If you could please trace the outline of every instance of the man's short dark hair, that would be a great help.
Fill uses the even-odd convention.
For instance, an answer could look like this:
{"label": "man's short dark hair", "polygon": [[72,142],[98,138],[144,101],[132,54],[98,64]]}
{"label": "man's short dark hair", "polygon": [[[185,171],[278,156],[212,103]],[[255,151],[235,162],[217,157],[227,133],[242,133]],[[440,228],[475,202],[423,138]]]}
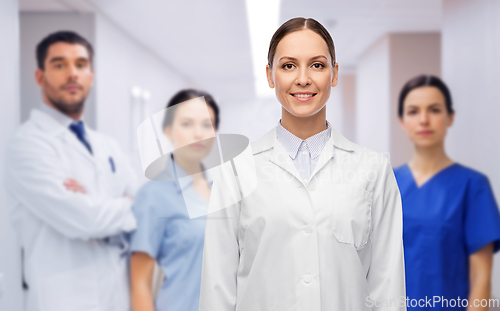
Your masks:
{"label": "man's short dark hair", "polygon": [[93,55],[94,53],[92,45],[84,38],[75,32],[71,31],[59,31],[50,34],[46,37],[37,45],[36,49],[37,65],[40,70],[44,70],[44,62],[47,56],[48,52],[50,46],[58,42],[64,42],[72,44],[80,44],[84,46],[88,51],[90,64],[92,65]]}

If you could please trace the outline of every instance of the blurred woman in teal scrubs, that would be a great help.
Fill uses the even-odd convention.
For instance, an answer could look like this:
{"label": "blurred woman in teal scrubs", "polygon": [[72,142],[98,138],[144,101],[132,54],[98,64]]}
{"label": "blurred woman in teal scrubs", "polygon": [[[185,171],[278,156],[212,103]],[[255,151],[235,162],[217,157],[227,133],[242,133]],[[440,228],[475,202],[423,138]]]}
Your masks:
{"label": "blurred woman in teal scrubs", "polygon": [[[219,123],[219,108],[211,96],[205,92],[189,89],[178,92],[169,102],[163,123],[163,130],[175,149],[172,157],[175,169],[167,169],[173,165],[169,165],[161,174],[170,175],[162,181],[153,180],[145,184],[137,194],[132,210],[137,220],[137,230],[130,235],[131,253],[130,263],[132,307],[134,311],[194,311],[198,310],[206,217],[193,217],[193,215],[207,215],[208,203],[213,179],[208,172],[203,172],[202,160],[207,157],[212,147],[217,148],[213,138]],[[155,301],[153,297],[153,278],[155,262],[159,265],[165,277]],[[186,101],[203,96],[204,100]]]}
{"label": "blurred woman in teal scrubs", "polygon": [[[400,95],[398,112],[400,124],[414,145],[414,155],[409,162],[395,169],[395,174],[400,190],[403,206],[403,234],[406,275],[407,309],[432,310],[466,310],[467,305],[480,304],[482,299],[490,299],[493,253],[500,249],[500,214],[488,179],[484,174],[453,161],[445,152],[444,143],[448,127],[452,125],[455,115],[449,90],[438,77],[421,75],[411,80],[403,87]],[[478,153],[482,150],[470,150],[464,138],[462,151]],[[488,310],[482,307],[467,310]]]}

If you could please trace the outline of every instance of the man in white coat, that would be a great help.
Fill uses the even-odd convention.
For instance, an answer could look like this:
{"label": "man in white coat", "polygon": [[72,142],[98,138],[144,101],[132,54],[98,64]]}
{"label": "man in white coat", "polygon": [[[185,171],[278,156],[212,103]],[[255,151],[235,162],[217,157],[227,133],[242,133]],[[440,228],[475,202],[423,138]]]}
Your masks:
{"label": "man in white coat", "polygon": [[38,68],[35,74],[36,80],[41,88],[43,101],[38,109],[33,109],[29,120],[22,125],[8,145],[6,151],[6,188],[11,219],[18,236],[23,252],[23,265],[24,281],[27,292],[26,311],[118,311],[130,309],[126,260],[127,244],[122,235],[135,229],[136,222],[131,211],[132,199],[135,190],[133,173],[123,153],[113,139],[87,128],[81,119],[85,101],[93,82],[93,48],[84,38],[73,32],[65,31],[51,34],[41,41],[37,47]]}

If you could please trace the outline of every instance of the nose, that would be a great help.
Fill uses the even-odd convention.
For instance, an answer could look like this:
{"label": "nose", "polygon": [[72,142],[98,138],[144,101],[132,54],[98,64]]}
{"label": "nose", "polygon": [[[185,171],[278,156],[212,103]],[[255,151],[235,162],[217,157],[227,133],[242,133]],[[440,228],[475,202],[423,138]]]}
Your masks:
{"label": "nose", "polygon": [[74,81],[77,80],[78,76],[78,69],[75,64],[70,64],[72,65],[68,66],[68,78],[70,81]]}
{"label": "nose", "polygon": [[310,78],[308,74],[307,68],[304,68],[304,67],[299,70],[298,69],[298,74],[297,78],[295,82],[297,85],[304,86],[309,85],[311,82]]}
{"label": "nose", "polygon": [[424,111],[420,114],[419,118],[419,122],[422,124],[428,124],[429,122],[429,115],[427,111]]}
{"label": "nose", "polygon": [[194,135],[196,140],[201,140],[203,137],[203,129],[202,125],[199,125],[194,127]]}

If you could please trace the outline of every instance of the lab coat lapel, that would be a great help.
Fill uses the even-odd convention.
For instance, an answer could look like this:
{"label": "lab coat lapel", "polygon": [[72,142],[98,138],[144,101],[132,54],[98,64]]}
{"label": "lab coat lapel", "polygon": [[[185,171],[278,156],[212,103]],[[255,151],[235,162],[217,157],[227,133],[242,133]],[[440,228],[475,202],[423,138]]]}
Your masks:
{"label": "lab coat lapel", "polygon": [[313,172],[312,172],[309,180],[312,180],[316,173],[320,171],[335,155],[335,148],[331,141],[332,141],[332,137],[330,137],[329,142],[328,140],[320,154],[319,158],[314,167]]}
{"label": "lab coat lapel", "polygon": [[283,169],[292,175],[301,182],[300,174],[298,170],[294,164],[288,153],[282,144],[277,140],[275,130],[274,128],[273,149],[270,156],[270,161]]}
{"label": "lab coat lapel", "polygon": [[[63,138],[66,143],[67,144],[73,148],[75,148],[82,156],[88,160],[93,164],[94,164],[94,158],[86,148],[83,144],[84,143],[80,142],[76,136],[68,130],[65,134],[64,132],[64,136]],[[94,153],[94,146],[91,144]]]}
{"label": "lab coat lapel", "polygon": [[92,156],[86,148],[71,131],[63,126],[47,114],[34,108],[31,113],[30,117],[41,129],[43,131],[48,135],[51,135],[55,137],[61,136],[62,142],[74,148],[80,152],[84,158],[88,160],[92,163],[94,163],[94,160]]}
{"label": "lab coat lapel", "polygon": [[332,128],[331,131],[331,137],[325,145],[311,175],[311,180],[315,174],[325,166],[329,161],[335,157],[335,151],[337,148],[345,151],[350,152],[354,151],[353,147],[353,143]]}

